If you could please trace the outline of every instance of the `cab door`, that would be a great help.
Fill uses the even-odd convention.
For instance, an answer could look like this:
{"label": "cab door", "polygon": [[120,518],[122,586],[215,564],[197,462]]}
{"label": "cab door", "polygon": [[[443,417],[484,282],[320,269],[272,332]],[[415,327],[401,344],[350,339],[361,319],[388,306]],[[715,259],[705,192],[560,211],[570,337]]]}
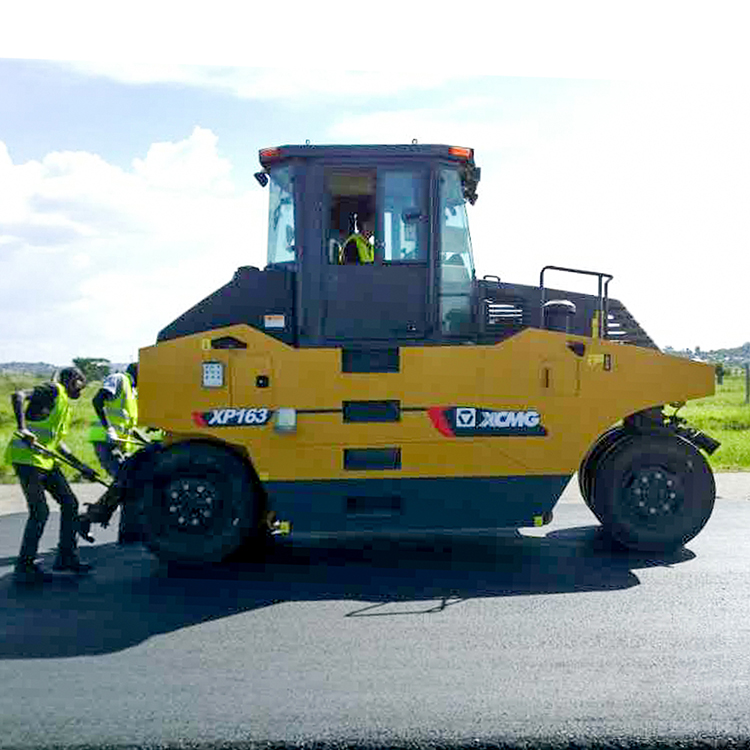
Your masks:
{"label": "cab door", "polygon": [[[328,232],[324,236],[326,258],[323,270],[323,336],[331,341],[421,339],[429,334],[429,284],[430,272],[429,251],[430,231],[429,210],[429,170],[424,166],[408,168],[368,168],[343,170],[330,167],[326,174],[329,208]],[[370,263],[345,263],[337,250],[359,219],[369,212],[375,212],[374,261]]]}

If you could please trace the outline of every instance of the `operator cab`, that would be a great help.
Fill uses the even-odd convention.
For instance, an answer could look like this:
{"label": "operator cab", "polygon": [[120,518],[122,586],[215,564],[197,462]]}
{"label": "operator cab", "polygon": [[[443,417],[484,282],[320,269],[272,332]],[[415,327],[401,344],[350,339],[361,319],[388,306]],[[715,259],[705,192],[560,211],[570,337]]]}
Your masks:
{"label": "operator cab", "polygon": [[415,144],[407,146],[285,146],[261,151],[260,158],[265,170],[257,175],[261,182],[270,182],[268,242],[268,269],[284,268],[296,274],[298,329],[300,346],[357,342],[407,342],[471,336],[474,268],[465,202],[474,202],[479,175],[471,149]]}
{"label": "operator cab", "polygon": [[[238,268],[232,280],[160,331],[157,342],[243,323],[295,347],[330,347],[377,352],[411,344],[496,343],[528,327],[547,328],[584,335],[594,335],[656,349],[655,344],[620,302],[608,298],[609,274],[545,265],[537,287],[503,282],[495,275],[476,280],[466,207],[476,201],[480,174],[471,148],[436,145],[290,145],[260,150],[259,184],[269,188],[267,266],[262,270],[249,266]],[[545,288],[545,271],[581,274],[598,280],[598,295]],[[244,342],[220,338],[211,341],[212,348],[242,347]]]}

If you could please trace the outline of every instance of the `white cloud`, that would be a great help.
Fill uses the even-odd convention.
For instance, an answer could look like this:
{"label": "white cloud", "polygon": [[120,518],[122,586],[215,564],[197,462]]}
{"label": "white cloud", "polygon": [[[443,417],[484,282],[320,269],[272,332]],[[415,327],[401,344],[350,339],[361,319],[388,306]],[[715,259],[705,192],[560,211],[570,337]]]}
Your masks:
{"label": "white cloud", "polygon": [[189,2],[132,0],[126,7],[112,6],[91,0],[69,0],[65,5],[44,0],[29,0],[5,8],[0,33],[0,48],[7,57],[127,63],[135,61],[162,66],[159,80],[180,81],[245,92],[245,83],[232,83],[219,69],[212,81],[207,71],[194,72],[188,80],[173,65],[276,68],[290,71],[315,91],[326,85],[324,69],[334,75],[339,70],[390,71],[402,78],[408,68],[432,72],[546,77],[639,79],[706,78],[717,74],[734,75],[746,70],[745,11],[741,3],[714,4],[708,11],[704,5],[640,0],[616,4],[592,0],[532,0],[522,3],[506,0],[466,7],[444,1],[405,3],[401,0],[382,0],[376,5],[357,5],[341,0],[326,0],[322,3],[288,0],[283,7],[252,7],[236,0],[214,0],[210,6]]}
{"label": "white cloud", "polygon": [[465,100],[458,97],[442,106],[405,110],[372,111],[364,114],[343,112],[329,132],[331,140],[339,142],[394,143],[407,143],[415,138],[422,143],[446,143],[470,146],[485,152],[532,146],[538,139],[538,122],[532,118],[522,119],[497,117],[498,100],[486,96],[479,100]]}
{"label": "white cloud", "polygon": [[197,126],[190,138],[178,143],[156,143],[150,147],[145,159],[133,159],[133,170],[135,175],[143,180],[149,187],[180,192],[196,191],[202,194],[224,195],[230,193],[233,188],[230,177],[231,163],[226,159],[218,157],[216,149],[218,138],[209,130]]}
{"label": "white cloud", "polygon": [[446,72],[420,67],[409,72],[389,70],[352,70],[334,64],[306,63],[295,69],[288,67],[268,68],[216,65],[201,65],[162,63],[144,63],[124,61],[99,61],[95,62],[71,62],[68,67],[85,75],[102,77],[123,83],[136,85],[166,83],[225,92],[242,99],[269,100],[294,100],[320,98],[357,100],[409,91],[427,90],[443,84],[448,80],[465,78],[469,75],[459,69]]}
{"label": "white cloud", "polygon": [[0,200],[0,297],[3,301],[4,333],[0,361],[44,359],[61,365],[74,356],[104,356],[117,361],[135,356],[139,347],[153,343],[157,330],[229,279],[238,265],[263,265],[267,194],[260,190],[243,193],[232,184],[231,165],[217,154],[215,135],[198,126],[189,137],[177,143],[154,143],[144,158],[134,159],[132,170],[123,170],[90,153],[54,152],[37,162],[14,165],[0,143],[0,185],[8,201]]}

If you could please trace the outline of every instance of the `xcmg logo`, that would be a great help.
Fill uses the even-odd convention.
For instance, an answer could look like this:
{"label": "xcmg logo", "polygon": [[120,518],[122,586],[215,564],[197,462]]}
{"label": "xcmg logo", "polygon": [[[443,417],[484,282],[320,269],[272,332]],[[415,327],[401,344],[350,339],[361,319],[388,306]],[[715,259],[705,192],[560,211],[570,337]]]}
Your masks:
{"label": "xcmg logo", "polygon": [[542,424],[542,418],[539,412],[533,409],[517,410],[491,410],[475,407],[433,407],[427,410],[435,427],[443,434],[450,437],[505,436],[543,436],[548,433]]}

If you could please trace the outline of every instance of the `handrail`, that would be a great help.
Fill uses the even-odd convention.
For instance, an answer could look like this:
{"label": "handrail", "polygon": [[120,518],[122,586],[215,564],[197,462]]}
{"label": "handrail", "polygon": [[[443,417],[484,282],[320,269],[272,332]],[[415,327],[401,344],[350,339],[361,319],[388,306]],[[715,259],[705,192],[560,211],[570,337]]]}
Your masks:
{"label": "handrail", "polygon": [[606,338],[607,332],[608,302],[608,287],[610,282],[614,277],[610,274],[552,265],[547,265],[540,271],[540,328],[544,330],[544,312],[545,298],[544,275],[546,270],[552,270],[591,276],[596,276],[598,279],[598,334],[599,338]]}

